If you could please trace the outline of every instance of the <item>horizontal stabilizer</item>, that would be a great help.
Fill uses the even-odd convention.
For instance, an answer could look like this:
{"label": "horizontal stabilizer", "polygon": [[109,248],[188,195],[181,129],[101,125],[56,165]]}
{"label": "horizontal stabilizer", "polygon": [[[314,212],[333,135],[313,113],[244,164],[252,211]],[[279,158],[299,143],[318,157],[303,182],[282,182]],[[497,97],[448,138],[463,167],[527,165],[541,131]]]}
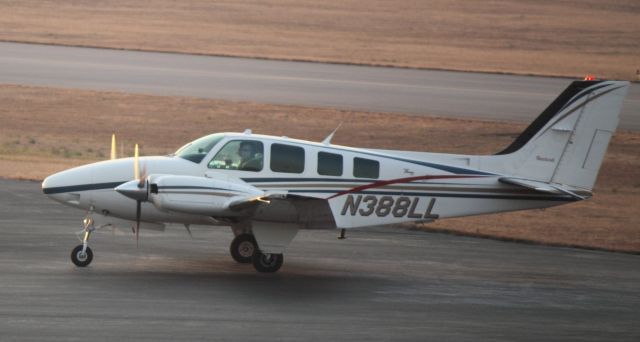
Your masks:
{"label": "horizontal stabilizer", "polygon": [[557,194],[561,193],[560,191],[549,184],[545,182],[538,181],[519,178],[509,177],[500,177],[499,180],[502,183],[519,186],[538,191]]}
{"label": "horizontal stabilizer", "polygon": [[501,183],[518,186],[537,191],[552,194],[558,194],[569,195],[579,200],[583,200],[591,196],[591,192],[585,190],[571,189],[565,186],[534,180],[520,178],[510,177],[500,177],[499,180]]}

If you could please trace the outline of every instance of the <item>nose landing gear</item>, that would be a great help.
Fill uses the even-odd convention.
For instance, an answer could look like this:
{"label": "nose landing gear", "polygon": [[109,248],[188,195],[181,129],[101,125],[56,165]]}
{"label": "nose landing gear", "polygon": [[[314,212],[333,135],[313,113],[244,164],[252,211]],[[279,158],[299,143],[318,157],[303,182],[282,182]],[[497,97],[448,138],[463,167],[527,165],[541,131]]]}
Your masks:
{"label": "nose landing gear", "polygon": [[93,258],[93,253],[91,249],[88,245],[88,241],[91,234],[96,228],[95,228],[93,219],[89,215],[83,219],[83,229],[80,234],[83,234],[83,238],[81,240],[82,244],[79,245],[74,248],[71,253],[71,260],[76,266],[81,267],[86,267],[92,262]]}
{"label": "nose landing gear", "polygon": [[88,246],[88,242],[92,232],[98,229],[106,227],[112,225],[108,224],[102,225],[96,228],[94,225],[94,221],[89,212],[89,214],[83,219],[83,229],[77,234],[83,237],[79,239],[83,244],[78,245],[72,250],[70,255],[72,263],[78,267],[86,267],[92,262],[93,258],[93,254],[92,249]]}

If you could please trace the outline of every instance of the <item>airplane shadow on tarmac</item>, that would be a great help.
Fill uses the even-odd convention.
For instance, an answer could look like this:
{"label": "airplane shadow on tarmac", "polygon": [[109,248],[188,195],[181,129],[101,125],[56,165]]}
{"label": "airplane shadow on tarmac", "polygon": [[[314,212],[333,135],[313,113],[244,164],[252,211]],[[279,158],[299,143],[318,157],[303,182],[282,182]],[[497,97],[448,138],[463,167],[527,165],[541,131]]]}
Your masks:
{"label": "airplane shadow on tarmac", "polygon": [[176,260],[168,261],[134,261],[130,264],[112,263],[96,264],[84,269],[70,268],[68,274],[81,286],[91,286],[94,291],[109,293],[126,293],[147,296],[164,296],[168,294],[175,299],[201,298],[222,296],[229,297],[237,297],[241,301],[263,301],[272,302],[280,300],[303,302],[333,301],[345,296],[353,297],[356,292],[358,297],[372,295],[390,286],[399,286],[398,282],[392,281],[383,277],[357,274],[339,268],[319,267],[311,267],[303,263],[291,262],[278,273],[270,274],[257,273],[251,265],[237,264],[230,260],[213,260],[209,259],[191,260]]}

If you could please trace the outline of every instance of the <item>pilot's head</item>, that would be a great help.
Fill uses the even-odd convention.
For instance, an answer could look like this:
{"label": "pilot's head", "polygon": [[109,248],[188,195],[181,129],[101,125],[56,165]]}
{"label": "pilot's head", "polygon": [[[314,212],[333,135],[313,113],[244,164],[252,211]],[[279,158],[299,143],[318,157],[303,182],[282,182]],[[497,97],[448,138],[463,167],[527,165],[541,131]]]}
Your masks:
{"label": "pilot's head", "polygon": [[238,153],[242,161],[247,160],[248,160],[253,158],[256,153],[256,147],[254,142],[248,141],[242,141],[239,147]]}

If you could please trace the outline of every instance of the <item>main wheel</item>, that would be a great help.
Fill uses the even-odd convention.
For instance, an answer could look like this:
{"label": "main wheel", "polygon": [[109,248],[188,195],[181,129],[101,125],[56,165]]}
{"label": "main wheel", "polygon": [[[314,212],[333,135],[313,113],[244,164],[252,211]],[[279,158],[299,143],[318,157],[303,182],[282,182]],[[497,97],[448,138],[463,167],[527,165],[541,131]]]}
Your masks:
{"label": "main wheel", "polygon": [[267,273],[272,273],[278,271],[281,267],[283,263],[283,254],[265,254],[259,251],[255,251],[253,258],[253,264],[255,269],[260,272]]}
{"label": "main wheel", "polygon": [[74,264],[79,267],[84,267],[89,265],[92,261],[93,257],[93,253],[90,247],[87,247],[83,254],[83,245],[78,245],[72,250],[71,255],[71,259]]}
{"label": "main wheel", "polygon": [[254,237],[250,234],[245,233],[239,235],[235,237],[230,246],[230,253],[232,257],[236,262],[241,263],[251,263],[254,254],[257,249],[257,244]]}

